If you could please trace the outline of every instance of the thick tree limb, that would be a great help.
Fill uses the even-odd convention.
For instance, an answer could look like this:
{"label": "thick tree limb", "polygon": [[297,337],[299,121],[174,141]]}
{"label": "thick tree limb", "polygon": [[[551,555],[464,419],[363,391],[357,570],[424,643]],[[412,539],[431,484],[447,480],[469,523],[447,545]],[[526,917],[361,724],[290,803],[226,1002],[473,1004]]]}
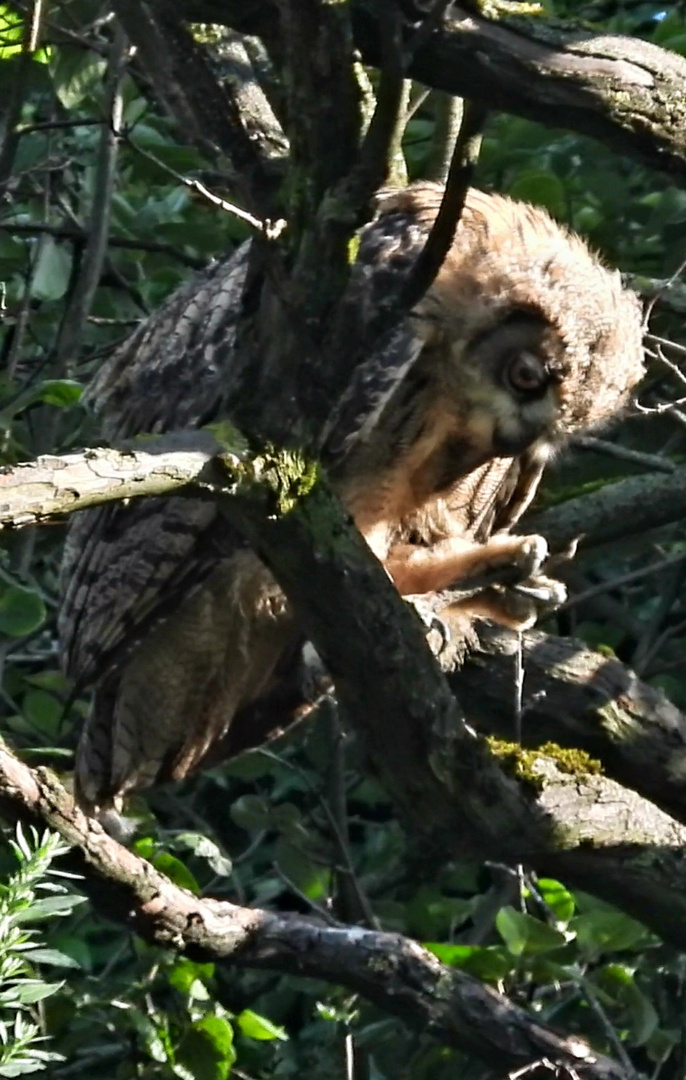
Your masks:
{"label": "thick tree limb", "polygon": [[140,440],[138,445],[160,444],[159,450],[126,450],[94,449],[60,457],[44,456],[31,463],[0,469],[0,528],[21,527],[109,501],[171,493],[192,483],[209,482],[209,465],[217,448],[211,436],[198,432],[158,439]]}
{"label": "thick tree limb", "polygon": [[[523,745],[533,747],[552,742],[569,748],[579,747],[601,760],[606,771],[620,782],[655,802],[672,816],[686,823],[686,717],[658,690],[639,680],[623,663],[586,647],[582,642],[530,630],[521,637],[524,672],[524,700]],[[448,679],[460,697],[468,717],[478,717],[479,730],[508,740],[514,737],[513,665],[520,638],[512,632],[483,622],[477,624],[478,639],[465,664],[454,668]]]}
{"label": "thick tree limb", "polygon": [[[452,14],[412,59],[407,74],[431,87],[477,100],[489,109],[506,112],[596,138],[615,151],[636,157],[646,164],[680,178],[686,177],[686,62],[681,56],[636,39],[558,25],[541,17],[487,20],[452,7]],[[180,6],[190,19],[228,24],[246,33],[267,34],[274,21],[270,0],[256,0],[247,7],[239,0],[185,0]],[[353,0],[355,42],[367,64],[380,61],[378,0]]]}
{"label": "thick tree limb", "polygon": [[654,472],[624,479],[541,512],[527,515],[520,525],[520,529],[545,535],[553,551],[565,549],[574,539],[580,539],[581,547],[590,547],[635,535],[683,519],[686,514],[686,467],[682,466],[667,474]]}
{"label": "thick tree limb", "polygon": [[[32,771],[0,744],[0,805],[6,819],[37,822],[56,830],[74,848],[67,860],[70,869],[84,875],[83,888],[104,915],[129,925],[148,942],[187,953],[200,959],[323,979],[343,985],[423,1031],[504,1071],[527,1066],[546,1058],[558,1065],[565,1065],[587,1080],[626,1080],[624,1071],[610,1059],[594,1053],[579,1039],[563,1037],[470,976],[442,965],[432,954],[403,936],[346,926],[332,927],[304,917],[243,908],[226,902],[197,897],[180,888],[108,835],[99,824],[83,815],[53,775],[42,769]],[[526,1073],[534,1078],[540,1074],[533,1068]]]}

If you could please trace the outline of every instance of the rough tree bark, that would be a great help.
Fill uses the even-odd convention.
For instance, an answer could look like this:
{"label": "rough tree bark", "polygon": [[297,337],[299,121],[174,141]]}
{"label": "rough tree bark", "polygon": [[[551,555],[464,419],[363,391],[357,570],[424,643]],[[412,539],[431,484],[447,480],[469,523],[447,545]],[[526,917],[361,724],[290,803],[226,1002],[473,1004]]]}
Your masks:
{"label": "rough tree bark", "polygon": [[[635,156],[651,167],[681,178],[686,177],[686,61],[680,56],[634,38],[599,33],[540,17],[504,17],[496,21],[482,18],[454,4],[450,13],[410,59],[407,75],[427,85],[460,96],[477,99],[486,106],[599,139],[616,152]],[[269,0],[256,0],[247,7],[238,0],[184,0],[180,7],[189,19],[228,25],[242,32],[262,36],[269,46],[275,30],[275,5]],[[380,7],[374,0],[353,0],[355,43],[366,63],[380,63]]]}
{"label": "rough tree bark", "polygon": [[[526,737],[558,720],[552,709],[564,694],[563,733],[554,741],[587,746],[604,764],[606,776],[587,757],[553,748],[527,753],[512,745],[494,751],[468,727],[438,665],[426,647],[421,622],[402,601],[315,471],[300,460],[269,451],[258,478],[244,452],[214,456],[205,443],[168,456],[164,447],[73,458],[57,472],[53,461],[32,466],[38,492],[26,491],[5,519],[17,523],[90,504],[117,488],[117,498],[197,483],[244,532],[281,582],[335,681],[339,699],[367,746],[371,761],[409,827],[423,836],[428,861],[468,852],[527,863],[617,903],[684,948],[686,944],[686,834],[678,772],[669,773],[684,738],[684,718],[634,682],[629,673],[572,646],[529,635],[524,644],[530,690],[545,690],[525,720]],[[349,372],[349,355],[330,334],[331,317],[347,279],[349,240],[382,173],[402,78],[407,73],[444,90],[478,98],[481,103],[589,134],[679,178],[686,175],[683,114],[686,97],[686,62],[641,42],[557,29],[542,19],[494,23],[454,9],[452,17],[419,42],[415,26],[380,21],[375,0],[353,0],[351,35],[342,32],[336,5],[307,0],[186,1],[181,8],[191,17],[224,22],[240,31],[261,34],[278,71],[289,70],[288,131],[297,182],[290,186],[291,233],[282,244],[264,240],[253,245],[245,315],[238,342],[238,363],[261,373],[240,413],[250,429],[314,445]],[[78,815],[44,774],[34,776],[3,754],[0,787],[8,815],[41,817],[77,845],[93,896],[101,878],[122,888],[108,892],[115,911],[155,939],[253,964],[316,973],[335,943],[305,921],[225,909],[180,893]],[[115,6],[167,107],[206,153],[234,162],[227,175],[252,211],[266,220],[274,208],[273,171],[263,141],[251,137],[230,88],[217,89],[206,62],[180,22],[176,5],[117,0]],[[495,1054],[486,1036],[470,1034],[467,1007],[451,1021],[434,1004],[449,984],[434,960],[348,930],[349,984],[465,1046],[492,1062]],[[476,661],[454,679],[468,715],[491,711],[494,731],[507,737],[509,640],[485,637]],[[504,1041],[497,1047],[498,1064],[526,1065],[546,1051],[589,1076],[621,1076],[613,1063],[590,1062],[526,1022],[526,1039],[509,1058],[520,1016],[489,1011],[483,990],[478,1000]],[[351,71],[355,47],[381,67],[379,106],[366,137]],[[369,951],[378,946],[391,971],[388,981],[369,978]],[[303,951],[296,963],[288,942],[315,939],[322,953]],[[656,767],[651,782],[639,766],[639,755],[648,746]],[[486,657],[497,676],[484,688],[477,666]],[[392,979],[399,973],[420,983],[410,996]],[[604,529],[607,506],[587,529]],[[323,159],[322,147],[334,144],[341,152]],[[328,970],[345,983],[343,965]],[[51,501],[57,489],[67,492],[62,502]],[[449,990],[465,985],[450,975]],[[677,471],[660,481],[678,483]],[[565,529],[578,533],[576,517]]]}

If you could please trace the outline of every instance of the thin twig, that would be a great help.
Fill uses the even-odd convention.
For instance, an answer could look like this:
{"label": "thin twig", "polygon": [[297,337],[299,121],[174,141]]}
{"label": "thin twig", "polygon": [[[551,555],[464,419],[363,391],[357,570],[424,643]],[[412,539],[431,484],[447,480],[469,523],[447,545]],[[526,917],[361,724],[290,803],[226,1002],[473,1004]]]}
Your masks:
{"label": "thin twig", "polygon": [[278,219],[274,221],[267,219],[261,220],[249,212],[217,195],[198,180],[184,175],[162,161],[155,155],[136,144],[129,134],[124,133],[126,143],[137,153],[151,162],[183,185],[199,194],[213,205],[243,221],[255,229],[268,240],[274,240],[278,238],[286,227],[285,219]]}
{"label": "thin twig", "polygon": [[100,279],[105,259],[118,152],[118,133],[121,126],[123,110],[122,84],[128,51],[128,42],[123,30],[117,25],[113,39],[108,65],[107,90],[108,125],[102,127],[97,156],[93,200],[87,228],[88,236],[78,274],[60,328],[57,345],[57,371],[73,372],[86,325]]}
{"label": "thin twig", "polygon": [[[166,255],[179,261],[193,269],[201,269],[208,264],[206,260],[187,255],[172,245],[164,242],[113,236],[110,234],[107,239],[108,247],[130,250],[137,250]],[[8,222],[0,222],[0,231],[19,236],[33,236],[48,235],[58,239],[63,239],[86,244],[89,235],[86,230],[74,227],[59,226],[40,222],[30,223]]]}
{"label": "thin twig", "polygon": [[645,467],[651,470],[657,470],[670,473],[674,471],[676,467],[672,461],[657,455],[638,451],[598,438],[587,436],[575,436],[572,440],[572,445],[580,449],[604,454],[621,460],[625,460]]}
{"label": "thin twig", "polygon": [[678,354],[686,357],[686,346],[680,344],[669,339],[664,338],[651,332],[644,335],[644,339],[647,343],[669,348]]}
{"label": "thin twig", "polygon": [[425,244],[413,267],[402,291],[400,304],[402,311],[410,311],[424,295],[433,282],[454,240],[476,164],[481,141],[481,132],[487,112],[479,103],[466,102],[459,134],[455,146],[443,196],[438,213]]}
{"label": "thin twig", "polygon": [[517,635],[517,646],[514,652],[514,660],[515,664],[514,677],[514,708],[515,730],[515,742],[521,745],[522,741],[523,694],[524,676],[522,634],[520,630]]}
{"label": "thin twig", "polygon": [[301,900],[308,910],[312,911],[328,925],[334,927],[340,927],[344,925],[332,915],[324,908],[309,897],[281,870],[277,864],[273,864],[273,871],[286,888]]}
{"label": "thin twig", "polygon": [[620,1063],[626,1071],[627,1077],[631,1080],[638,1080],[638,1074],[616,1029],[605,1011],[597,994],[587,979],[579,977],[578,986],[587,1003],[598,1018],[606,1034],[608,1041]]}
{"label": "thin twig", "polygon": [[[356,898],[365,919],[370,927],[379,929],[379,923],[372,911],[367,898],[359,885],[352,861],[350,846],[339,826],[339,822],[330,805],[328,800],[322,795],[321,791],[312,784],[306,772],[297,765],[285,759],[264,747],[258,747],[255,752],[289,769],[301,777],[308,789],[316,798],[326,817],[335,839],[342,865],[334,865],[334,870],[340,876],[344,875],[352,884],[356,892]],[[315,862],[319,861],[324,865],[331,865],[315,858],[308,856]]]}
{"label": "thin twig", "polygon": [[672,285],[677,281],[686,267],[686,258],[684,258],[672,275],[664,283],[663,288],[654,295],[649,301],[644,312],[643,325],[644,332],[647,330],[648,324],[654,308],[656,304],[661,298],[663,293],[669,290]]}
{"label": "thin twig", "polygon": [[17,125],[16,130],[17,135],[22,136],[42,131],[62,129],[72,129],[77,127],[90,126],[100,126],[105,122],[101,119],[97,118],[81,118],[73,120],[57,120],[45,121],[23,125]]}
{"label": "thin twig", "polygon": [[659,572],[686,559],[686,551],[676,555],[668,557],[650,566],[626,574],[601,583],[588,589],[583,592],[571,597],[557,608],[557,612],[573,607],[606,592],[634,582]]}
{"label": "thin twig", "polygon": [[[347,793],[345,779],[345,738],[339,715],[338,706],[331,701],[327,710],[329,717],[329,731],[333,748],[330,776],[329,794],[323,801],[328,809],[327,816],[331,824],[335,824],[334,835],[337,844],[339,856],[344,865],[344,873],[338,873],[339,884],[344,902],[343,917],[348,922],[357,921],[361,918],[368,927],[380,930],[380,924],[373,911],[355,871],[348,825]],[[346,895],[349,902],[345,905]],[[353,910],[345,910],[346,906]]]}
{"label": "thin twig", "polygon": [[686,629],[686,620],[682,620],[675,625],[666,628],[654,641],[649,649],[645,653],[640,662],[635,665],[636,674],[640,677],[644,676],[650,663],[670,638],[674,638],[683,633]]}
{"label": "thin twig", "polygon": [[392,147],[397,137],[405,78],[405,69],[402,50],[402,24],[399,10],[387,0],[382,7],[381,31],[382,61],[375,108],[360,150],[359,163],[353,172],[353,202],[360,204],[365,204],[386,177]]}

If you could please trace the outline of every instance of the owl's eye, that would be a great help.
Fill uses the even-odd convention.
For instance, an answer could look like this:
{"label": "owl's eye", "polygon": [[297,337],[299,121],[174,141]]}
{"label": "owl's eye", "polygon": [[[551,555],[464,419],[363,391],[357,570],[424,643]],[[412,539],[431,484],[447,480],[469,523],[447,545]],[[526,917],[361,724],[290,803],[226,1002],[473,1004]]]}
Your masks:
{"label": "owl's eye", "polygon": [[539,357],[529,351],[523,351],[513,356],[506,369],[505,375],[507,383],[517,392],[527,394],[535,393],[543,388],[548,381],[548,374],[544,365]]}

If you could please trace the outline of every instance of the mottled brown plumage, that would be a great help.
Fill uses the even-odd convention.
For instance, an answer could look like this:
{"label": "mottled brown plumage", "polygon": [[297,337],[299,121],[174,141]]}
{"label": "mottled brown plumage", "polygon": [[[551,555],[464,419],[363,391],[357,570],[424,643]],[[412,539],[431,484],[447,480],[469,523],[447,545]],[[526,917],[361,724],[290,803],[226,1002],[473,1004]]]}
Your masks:
{"label": "mottled brown plumage", "polygon": [[[524,577],[539,570],[546,549],[541,539],[507,535],[534,495],[545,462],[571,432],[603,423],[623,405],[643,370],[639,303],[583,244],[536,208],[472,190],[450,253],[430,290],[382,350],[358,368],[330,423],[324,454],[332,479],[370,545],[405,595],[442,589],[494,567],[515,565]],[[229,727],[236,711],[273,687],[281,660],[299,644],[299,631],[282,594],[265,568],[208,502],[172,498],[87,512],[72,523],[67,547],[61,629],[68,671],[81,683],[95,685],[94,702],[77,754],[77,782],[83,801],[97,805],[160,778],[181,778],[200,764]],[[232,378],[232,342],[247,262],[246,248],[181,289],[101,370],[90,393],[109,438],[197,425],[218,415]],[[363,230],[348,300],[357,320],[369,322],[392,277],[405,272],[425,241],[442,193],[436,185],[420,184],[382,199],[378,219]],[[467,603],[472,611],[499,616],[498,601],[481,596]]]}

